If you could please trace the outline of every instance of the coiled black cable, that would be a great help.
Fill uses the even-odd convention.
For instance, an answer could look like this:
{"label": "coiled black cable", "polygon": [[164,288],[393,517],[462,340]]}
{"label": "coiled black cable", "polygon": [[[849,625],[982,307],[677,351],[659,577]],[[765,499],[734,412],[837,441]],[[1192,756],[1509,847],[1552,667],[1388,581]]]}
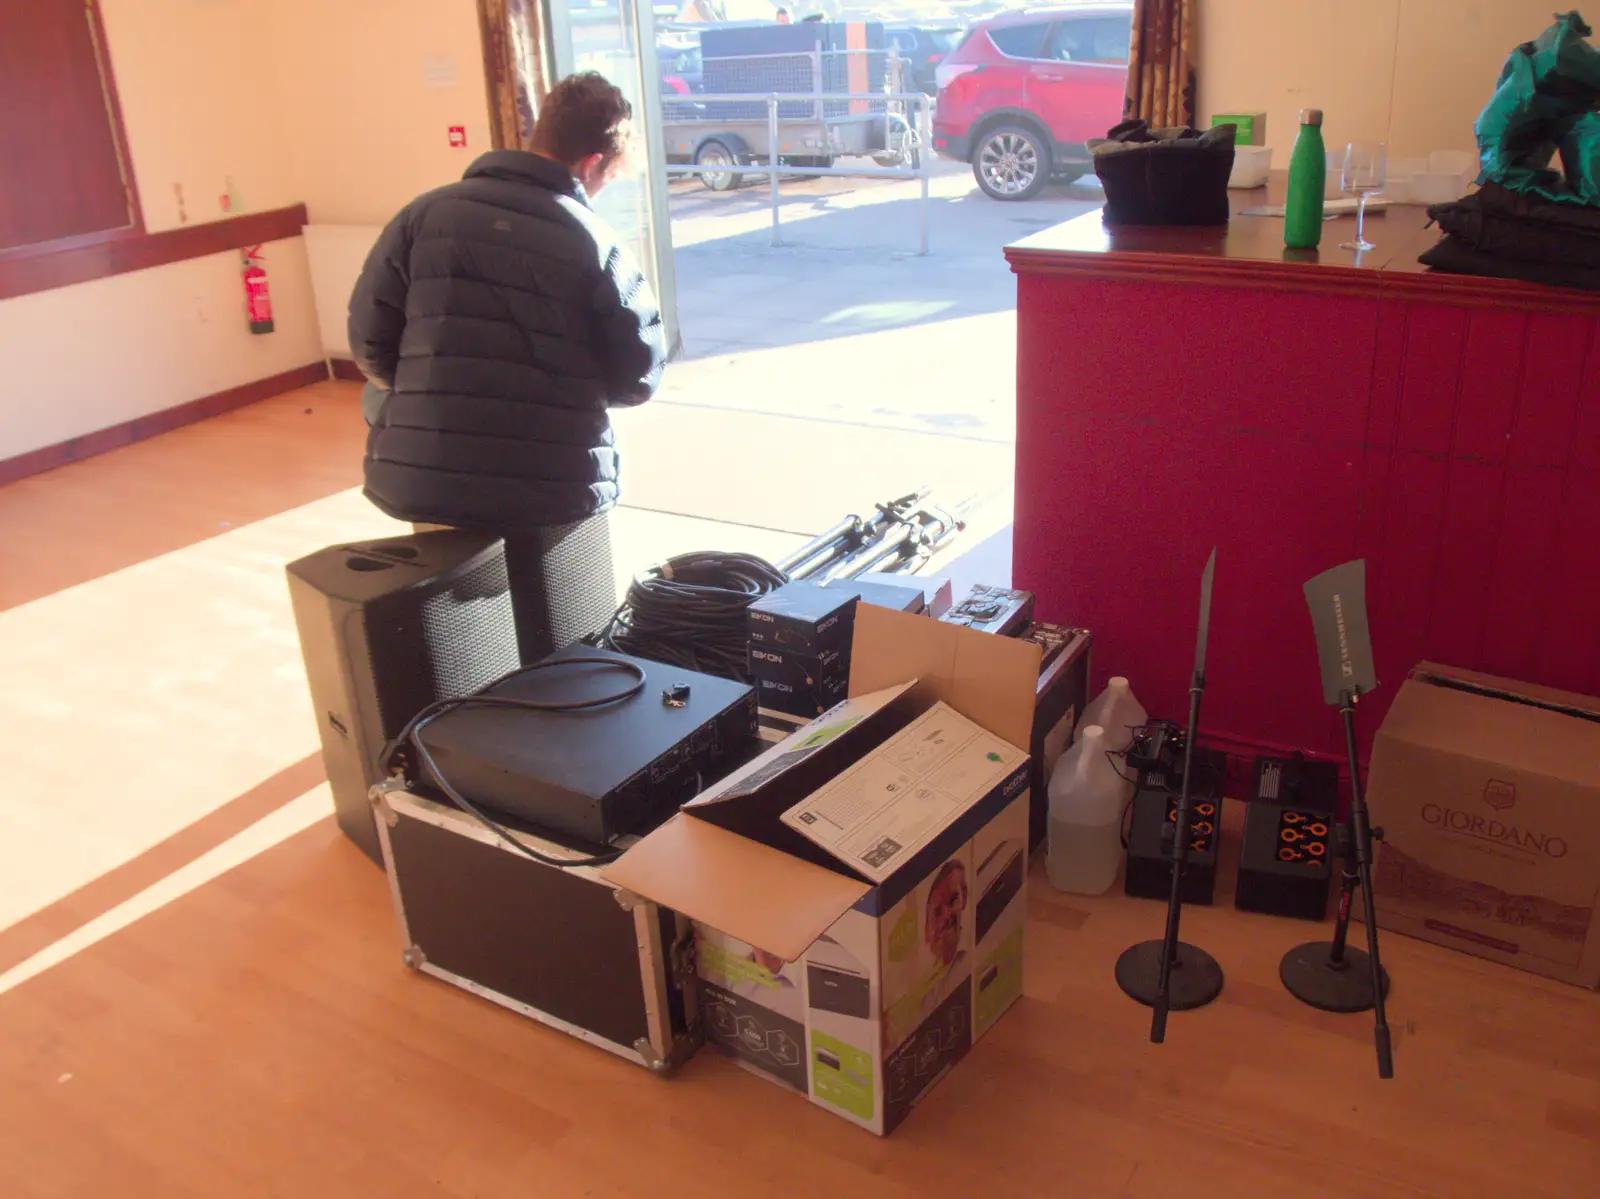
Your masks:
{"label": "coiled black cable", "polygon": [[605,648],[721,677],[750,682],[747,660],[747,610],[754,602],[789,581],[786,574],[760,557],[739,553],[700,552],[677,556],[636,576],[618,610],[603,629],[600,640]]}

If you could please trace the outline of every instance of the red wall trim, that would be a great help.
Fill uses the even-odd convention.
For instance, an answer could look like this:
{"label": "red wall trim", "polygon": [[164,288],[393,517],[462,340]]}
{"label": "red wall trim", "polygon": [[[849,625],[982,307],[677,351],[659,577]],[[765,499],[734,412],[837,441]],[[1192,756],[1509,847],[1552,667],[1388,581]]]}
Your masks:
{"label": "red wall trim", "polygon": [[327,364],[320,361],[281,373],[8,459],[0,460],[0,486],[125,446],[328,378]]}
{"label": "red wall trim", "polygon": [[365,383],[365,377],[360,369],[352,359],[336,357],[329,360],[331,374],[334,379]]}
{"label": "red wall trim", "polygon": [[298,236],[308,221],[304,203],[244,216],[36,256],[0,257],[0,300],[2,300]]}

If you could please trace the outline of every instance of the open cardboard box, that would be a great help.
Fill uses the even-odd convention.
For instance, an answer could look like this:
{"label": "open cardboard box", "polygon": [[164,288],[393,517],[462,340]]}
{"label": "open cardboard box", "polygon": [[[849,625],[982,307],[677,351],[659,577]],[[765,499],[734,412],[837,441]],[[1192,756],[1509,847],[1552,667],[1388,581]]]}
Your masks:
{"label": "open cardboard box", "polygon": [[609,882],[690,916],[696,922],[701,1015],[708,1040],[763,1075],[809,1095],[813,1102],[881,1135],[890,1131],[1021,994],[1028,825],[1027,754],[1041,651],[1037,645],[863,604],[857,611],[849,698],[701,795],[603,871]]}
{"label": "open cardboard box", "polygon": [[1370,764],[1368,799],[1374,823],[1385,831],[1377,847],[1374,891],[1380,926],[1591,989],[1600,984],[1600,699],[1423,662],[1402,686],[1377,735]]}

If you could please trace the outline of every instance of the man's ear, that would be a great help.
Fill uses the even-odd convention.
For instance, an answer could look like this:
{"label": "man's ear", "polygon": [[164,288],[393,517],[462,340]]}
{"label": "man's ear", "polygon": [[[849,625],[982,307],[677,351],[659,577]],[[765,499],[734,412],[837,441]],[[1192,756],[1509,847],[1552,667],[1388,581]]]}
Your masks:
{"label": "man's ear", "polygon": [[599,152],[584,157],[572,166],[573,174],[586,190],[593,191],[603,182],[605,156]]}

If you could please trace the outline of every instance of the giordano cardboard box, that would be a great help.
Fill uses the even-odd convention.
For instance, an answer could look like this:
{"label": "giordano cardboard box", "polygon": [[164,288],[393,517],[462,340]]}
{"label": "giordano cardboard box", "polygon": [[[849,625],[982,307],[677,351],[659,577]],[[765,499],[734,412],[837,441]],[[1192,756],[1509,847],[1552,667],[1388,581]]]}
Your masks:
{"label": "giordano cardboard box", "polygon": [[857,610],[850,697],[702,795],[603,871],[608,881],[694,918],[701,1017],[709,1042],[775,1082],[880,1135],[891,1131],[1022,993],[1028,822],[1028,742],[1040,655],[1038,646],[873,606]]}
{"label": "giordano cardboard box", "polygon": [[1570,983],[1600,987],[1600,700],[1424,662],[1402,686],[1378,734],[1371,757],[1368,796],[1374,822],[1385,831],[1376,856],[1375,898],[1380,926]]}

